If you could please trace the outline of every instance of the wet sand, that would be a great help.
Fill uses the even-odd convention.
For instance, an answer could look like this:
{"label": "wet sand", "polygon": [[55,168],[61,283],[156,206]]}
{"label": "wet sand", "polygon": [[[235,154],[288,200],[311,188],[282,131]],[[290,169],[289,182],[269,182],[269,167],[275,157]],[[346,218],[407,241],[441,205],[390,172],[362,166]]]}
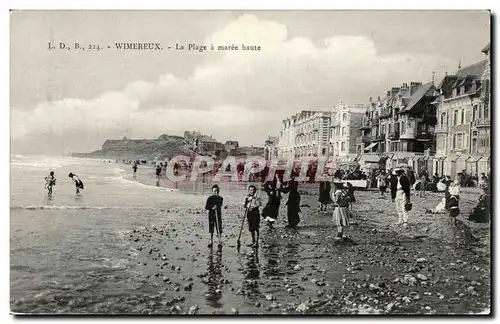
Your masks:
{"label": "wet sand", "polygon": [[[382,199],[376,191],[356,192],[357,201],[353,209],[352,226],[347,230],[348,240],[339,244],[334,239],[336,231],[332,224],[332,211],[318,212],[317,189],[305,190],[302,195],[301,220],[298,231],[285,229],[286,222],[285,195],[277,227],[272,230],[261,224],[261,241],[258,250],[245,245],[251,241],[247,226],[243,230],[241,250],[236,249],[236,242],[243,214],[241,203],[247,184],[240,184],[241,190],[222,190],[222,195],[227,197],[228,205],[223,211],[223,246],[221,250],[208,248],[208,226],[206,213],[201,206],[190,208],[164,209],[156,214],[154,220],[124,231],[124,250],[136,277],[122,277],[111,270],[108,278],[94,288],[111,285],[116,280],[126,281],[127,292],[117,290],[102,300],[95,300],[88,289],[86,294],[70,291],[40,303],[29,303],[12,299],[11,310],[18,312],[53,312],[65,314],[327,314],[460,314],[477,313],[490,308],[490,256],[488,242],[489,225],[471,226],[466,220],[453,230],[447,223],[447,215],[425,215],[424,210],[437,204],[441,196],[431,193],[425,201],[412,197],[414,206],[407,229],[395,224],[397,217],[393,204],[388,197]],[[461,195],[461,221],[478,197],[477,191]]]}

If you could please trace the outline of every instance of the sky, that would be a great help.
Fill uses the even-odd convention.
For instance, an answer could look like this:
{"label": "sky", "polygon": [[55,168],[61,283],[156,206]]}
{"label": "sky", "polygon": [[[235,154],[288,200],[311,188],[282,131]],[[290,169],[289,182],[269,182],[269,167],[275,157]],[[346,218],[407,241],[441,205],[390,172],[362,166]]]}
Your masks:
{"label": "sky", "polygon": [[[185,130],[194,130],[214,136],[218,141],[237,140],[242,145],[262,146],[268,135],[278,136],[282,120],[302,110],[331,110],[341,99],[348,104],[368,103],[370,97],[382,96],[392,87],[414,81],[429,82],[435,70],[437,83],[447,72],[453,74],[460,63],[464,66],[485,59],[482,49],[490,42],[490,13],[482,11],[111,11],[13,11],[11,15],[11,88],[10,93],[11,115],[11,152],[16,153],[54,153],[87,152],[100,149],[105,139],[136,138],[157,138],[160,134],[182,135]],[[177,43],[186,46],[190,43],[201,45],[261,45],[261,51],[206,52],[166,50]],[[159,42],[164,51],[121,51],[114,49],[115,42]],[[49,42],[57,46],[61,43],[105,46],[101,51],[48,50]]]}

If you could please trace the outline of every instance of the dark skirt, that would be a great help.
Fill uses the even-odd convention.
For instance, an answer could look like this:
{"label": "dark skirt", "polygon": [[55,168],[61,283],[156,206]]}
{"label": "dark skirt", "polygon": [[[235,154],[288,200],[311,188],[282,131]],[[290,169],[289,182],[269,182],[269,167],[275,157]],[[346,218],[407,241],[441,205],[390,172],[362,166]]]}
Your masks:
{"label": "dark skirt", "polygon": [[260,216],[258,208],[254,209],[256,210],[249,211],[247,212],[247,216],[249,231],[255,231],[259,230],[260,226]]}
{"label": "dark skirt", "polygon": [[380,186],[379,189],[381,193],[386,193],[386,186]]}

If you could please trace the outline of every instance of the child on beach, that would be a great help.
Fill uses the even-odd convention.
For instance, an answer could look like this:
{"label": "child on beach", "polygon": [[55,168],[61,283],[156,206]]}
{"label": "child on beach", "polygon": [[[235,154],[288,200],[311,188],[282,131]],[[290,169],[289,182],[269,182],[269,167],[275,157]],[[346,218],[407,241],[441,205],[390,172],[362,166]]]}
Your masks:
{"label": "child on beach", "polygon": [[[213,245],[213,241],[214,225],[220,238],[222,234],[222,224],[221,209],[223,202],[223,198],[219,194],[219,189],[218,185],[213,185],[212,190],[213,194],[207,199],[205,209],[208,210],[209,229],[210,237],[210,243],[206,246],[210,249]],[[218,244],[221,246],[221,243]]]}
{"label": "child on beach", "polygon": [[250,246],[254,247],[258,247],[259,236],[260,220],[260,216],[259,207],[262,205],[261,200],[256,194],[257,189],[254,185],[250,185],[248,190],[248,194],[245,199],[244,207],[247,211],[247,217],[249,229],[252,237],[252,243]]}
{"label": "child on beach", "polygon": [[45,176],[46,185],[45,183],[45,188],[48,189],[48,195],[52,195],[52,187],[56,184],[56,180],[54,171],[51,171],[49,175],[46,178]]}
{"label": "child on beach", "polygon": [[335,189],[332,192],[332,199],[334,203],[333,220],[335,226],[337,226],[337,240],[342,240],[344,236],[343,235],[343,228],[349,225],[349,198],[343,189],[343,182],[334,182]]}
{"label": "child on beach", "polygon": [[80,195],[80,189],[83,190],[84,188],[83,182],[82,181],[76,174],[70,173],[69,172],[69,177],[74,181],[76,188],[76,195]]}

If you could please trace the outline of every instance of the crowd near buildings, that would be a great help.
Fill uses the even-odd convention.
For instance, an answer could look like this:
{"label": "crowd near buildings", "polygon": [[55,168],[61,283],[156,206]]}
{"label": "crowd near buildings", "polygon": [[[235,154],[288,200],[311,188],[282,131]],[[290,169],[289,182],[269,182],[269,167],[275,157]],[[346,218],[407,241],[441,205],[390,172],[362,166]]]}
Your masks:
{"label": "crowd near buildings", "polygon": [[388,89],[384,96],[370,97],[367,104],[345,104],[341,101],[331,109],[323,111],[303,111],[283,120],[277,146],[279,157],[296,159],[306,156],[325,156],[334,162],[357,162],[362,168],[375,164],[389,170],[402,163],[407,164],[417,173],[423,170],[430,174],[448,175],[454,177],[465,170],[472,175],[490,172],[491,135],[490,54],[490,44],[481,51],[486,55],[484,60],[465,67],[458,66],[458,71],[454,74],[447,74],[441,82],[437,83],[434,76],[430,82],[413,81]]}

